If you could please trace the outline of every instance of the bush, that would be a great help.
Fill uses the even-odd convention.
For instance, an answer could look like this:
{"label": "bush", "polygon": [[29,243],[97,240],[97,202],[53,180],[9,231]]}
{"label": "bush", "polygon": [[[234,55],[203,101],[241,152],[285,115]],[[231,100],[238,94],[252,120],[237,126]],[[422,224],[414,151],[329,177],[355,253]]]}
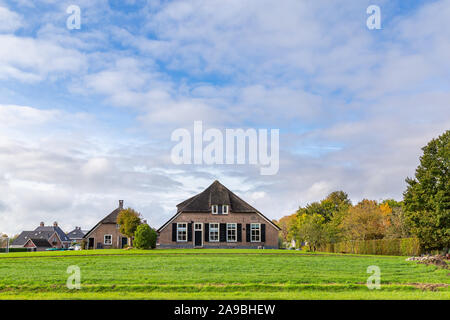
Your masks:
{"label": "bush", "polygon": [[378,255],[387,255],[410,256],[420,255],[421,251],[419,240],[416,238],[403,238],[401,239],[390,239],[368,240],[353,240],[345,241],[333,244],[327,244],[319,248],[319,251],[327,252],[340,253],[365,254]]}
{"label": "bush", "polygon": [[137,227],[137,229],[135,232],[134,244],[136,248],[141,249],[148,249],[152,248],[152,249],[156,248],[156,242],[157,234],[155,230],[151,228],[146,224],[142,224]]}

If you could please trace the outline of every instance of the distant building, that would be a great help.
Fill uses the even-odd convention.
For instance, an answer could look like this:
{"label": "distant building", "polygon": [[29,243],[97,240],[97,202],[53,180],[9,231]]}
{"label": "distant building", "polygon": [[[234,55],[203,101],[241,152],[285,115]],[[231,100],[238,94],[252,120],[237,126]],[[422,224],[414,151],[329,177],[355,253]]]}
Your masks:
{"label": "distant building", "polygon": [[71,244],[76,243],[81,245],[83,238],[87,232],[88,231],[81,230],[81,227],[75,227],[75,229],[66,234],[69,238],[71,242]]}
{"label": "distant building", "polygon": [[82,249],[99,249],[122,248],[128,244],[128,237],[120,233],[120,227],[117,223],[117,219],[119,214],[123,209],[123,200],[119,200],[119,206],[113,211],[100,221],[90,230],[83,237],[86,241],[86,247]]}
{"label": "distant building", "polygon": [[[18,248],[27,246],[36,250],[44,250],[48,248],[64,248],[68,248],[71,243],[69,238],[63,230],[59,227],[57,222],[53,222],[53,226],[45,226],[43,221],[41,222],[39,227],[38,227],[33,231],[24,231],[15,239],[11,245],[11,248]],[[47,242],[51,246],[48,247]],[[33,241],[28,241],[31,239]]]}

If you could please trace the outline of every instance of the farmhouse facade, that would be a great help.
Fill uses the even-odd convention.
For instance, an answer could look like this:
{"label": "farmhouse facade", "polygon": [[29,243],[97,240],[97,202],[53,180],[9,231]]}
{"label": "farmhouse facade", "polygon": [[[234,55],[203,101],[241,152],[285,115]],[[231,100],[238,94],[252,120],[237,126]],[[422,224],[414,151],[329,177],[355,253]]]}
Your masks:
{"label": "farmhouse facade", "polygon": [[119,206],[113,211],[100,221],[90,230],[85,234],[83,238],[86,242],[85,249],[101,249],[122,248],[128,244],[128,239],[126,235],[121,234],[119,229],[120,227],[117,223],[117,219],[119,214],[123,209],[123,200],[119,200]]}
{"label": "farmhouse facade", "polygon": [[199,194],[184,201],[177,205],[177,213],[158,230],[158,247],[164,248],[278,248],[278,235],[280,228],[261,213],[236,195],[216,180],[213,184]]}

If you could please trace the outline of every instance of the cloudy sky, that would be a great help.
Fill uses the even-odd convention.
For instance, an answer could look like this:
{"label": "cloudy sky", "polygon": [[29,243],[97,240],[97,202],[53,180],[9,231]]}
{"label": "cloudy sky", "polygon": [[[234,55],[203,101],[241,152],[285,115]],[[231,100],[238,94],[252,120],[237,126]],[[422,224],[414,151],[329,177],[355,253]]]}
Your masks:
{"label": "cloudy sky", "polygon": [[[49,224],[57,220],[66,232],[78,225],[87,230],[116,207],[119,199],[142,213],[152,226],[158,227],[175,213],[175,205],[203,189],[217,179],[272,219],[292,213],[301,205],[321,199],[334,190],[346,190],[354,203],[362,199],[402,198],[406,176],[413,176],[423,145],[450,128],[450,0],[430,1],[328,0],[194,0],[190,1],[130,0],[24,0],[0,1],[0,232],[11,234],[35,228],[41,220]],[[191,129],[195,120],[201,120],[207,128],[256,128],[280,130],[280,169],[277,175],[262,176],[257,165],[173,165],[169,154],[176,143],[169,139],[176,128]],[[373,4],[381,7],[382,30],[370,30],[366,27],[367,7]],[[66,26],[70,4],[81,8],[81,29],[69,30]]]}

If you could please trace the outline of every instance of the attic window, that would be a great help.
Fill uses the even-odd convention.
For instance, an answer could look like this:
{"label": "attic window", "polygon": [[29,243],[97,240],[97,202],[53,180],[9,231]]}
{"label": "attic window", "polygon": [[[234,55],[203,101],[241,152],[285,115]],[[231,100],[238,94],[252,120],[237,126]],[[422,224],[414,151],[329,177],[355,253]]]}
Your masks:
{"label": "attic window", "polygon": [[229,210],[229,205],[213,205],[211,206],[212,214],[228,214]]}

